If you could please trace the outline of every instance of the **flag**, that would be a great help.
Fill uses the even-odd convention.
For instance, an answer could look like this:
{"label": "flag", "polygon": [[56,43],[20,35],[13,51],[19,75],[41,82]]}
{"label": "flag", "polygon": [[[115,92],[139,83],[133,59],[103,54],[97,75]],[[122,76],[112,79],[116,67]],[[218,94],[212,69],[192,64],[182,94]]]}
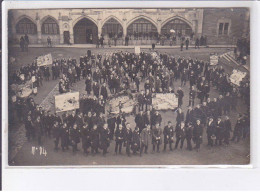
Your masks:
{"label": "flag", "polygon": [[41,56],[40,55],[37,59],[37,64],[38,66],[42,66],[51,65],[53,62],[52,56],[49,52],[49,54]]}

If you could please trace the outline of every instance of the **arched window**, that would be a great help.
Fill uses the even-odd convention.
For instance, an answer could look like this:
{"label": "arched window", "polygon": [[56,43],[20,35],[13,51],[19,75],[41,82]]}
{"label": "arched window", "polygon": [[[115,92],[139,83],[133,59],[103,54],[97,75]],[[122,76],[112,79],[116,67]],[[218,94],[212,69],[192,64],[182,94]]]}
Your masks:
{"label": "arched window", "polygon": [[127,29],[127,32],[129,35],[137,33],[140,34],[140,33],[143,34],[156,33],[157,31],[156,26],[148,20],[143,18],[139,18],[141,19],[138,19],[131,23]]}
{"label": "arched window", "polygon": [[36,24],[34,24],[31,20],[27,18],[24,18],[22,19],[17,23],[16,28],[16,32],[19,34],[36,34],[37,32],[37,28]]}
{"label": "arched window", "polygon": [[121,25],[116,19],[112,18],[111,18],[107,21],[106,21],[102,28],[102,34],[105,35],[109,35],[110,39],[111,38],[116,35],[119,37],[122,37],[123,33],[123,29]]}
{"label": "arched window", "polygon": [[59,34],[59,27],[56,21],[53,19],[49,17],[43,22],[42,27],[42,34],[48,34],[52,35],[53,34]]}
{"label": "arched window", "polygon": [[175,30],[177,36],[178,35],[180,36],[184,35],[188,36],[192,33],[192,29],[189,24],[188,24],[184,21],[180,19],[174,19],[168,22],[162,27],[161,32],[164,36],[165,35],[169,34],[171,29]]}

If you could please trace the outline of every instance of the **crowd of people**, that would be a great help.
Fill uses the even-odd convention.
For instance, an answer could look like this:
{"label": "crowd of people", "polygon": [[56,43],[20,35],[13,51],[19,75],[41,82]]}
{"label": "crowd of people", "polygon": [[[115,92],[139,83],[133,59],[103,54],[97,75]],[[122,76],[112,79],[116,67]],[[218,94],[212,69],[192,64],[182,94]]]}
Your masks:
{"label": "crowd of people", "polygon": [[127,46],[129,45],[129,41],[133,40],[134,41],[140,40],[147,41],[153,40],[158,44],[162,46],[166,45],[170,45],[171,46],[179,44],[179,41],[182,46],[182,44],[186,46],[186,50],[193,41],[194,43],[195,48],[200,48],[200,46],[207,46],[207,36],[205,36],[195,37],[193,32],[188,35],[184,35],[179,32],[177,33],[172,33],[170,32],[166,33],[158,34],[158,32],[136,32],[130,33],[130,32],[123,37],[123,33],[121,31],[117,33],[111,32],[110,31],[107,35],[101,34],[99,37],[97,41],[96,47],[99,48],[104,48],[104,42],[105,38],[107,39],[107,43],[110,48],[111,46],[112,45],[117,46],[119,42],[124,45]]}
{"label": "crowd of people", "polygon": [[[100,54],[96,56],[89,51],[86,56],[81,56],[79,61],[71,58],[67,59],[55,60],[48,75],[43,73],[47,81],[51,73],[54,80],[60,78],[59,87],[60,93],[70,92],[73,85],[82,79],[85,81],[85,88],[86,92],[80,100],[80,108],[71,112],[65,112],[61,115],[44,110],[31,99],[19,99],[14,106],[19,120],[25,124],[26,134],[29,141],[37,141],[39,145],[43,145],[42,136],[54,138],[55,150],[67,151],[71,145],[73,153],[77,152],[79,143],[81,143],[83,152],[87,155],[90,151],[93,155],[98,154],[101,149],[106,156],[111,142],[115,140],[115,154],[122,154],[122,148],[125,147],[127,155],[148,153],[148,148],[151,143],[153,152],[160,152],[160,144],[164,145],[163,150],[169,149],[173,151],[173,142],[175,149],[182,148],[186,140],[188,150],[195,150],[199,151],[205,131],[209,146],[228,144],[230,139],[237,142],[249,135],[250,119],[249,111],[250,102],[249,81],[242,82],[240,87],[236,87],[230,82],[229,77],[222,66],[211,67],[208,62],[189,58],[169,56],[168,54],[146,53],[142,52],[138,55],[128,52],[116,52],[104,56]],[[174,93],[178,99],[178,106],[172,111],[177,112],[176,121],[170,120],[163,127],[163,118],[158,110],[153,106],[152,100],[155,93]],[[135,119],[135,126],[127,121],[127,115],[120,110],[118,115],[109,114],[106,107],[107,101],[120,93],[135,98],[137,102],[137,107],[133,109],[132,115]],[[239,113],[234,129],[229,117],[231,111],[236,111],[238,99],[240,95],[249,109],[245,114]],[[187,113],[183,113],[183,101],[184,95],[188,95],[189,103]],[[219,97],[210,98],[210,92],[213,87],[218,91]],[[182,87],[189,85],[190,90],[188,94],[184,92]],[[181,80],[181,87],[175,88],[177,80]],[[200,103],[195,103],[197,98]],[[119,103],[119,109],[123,108]]]}

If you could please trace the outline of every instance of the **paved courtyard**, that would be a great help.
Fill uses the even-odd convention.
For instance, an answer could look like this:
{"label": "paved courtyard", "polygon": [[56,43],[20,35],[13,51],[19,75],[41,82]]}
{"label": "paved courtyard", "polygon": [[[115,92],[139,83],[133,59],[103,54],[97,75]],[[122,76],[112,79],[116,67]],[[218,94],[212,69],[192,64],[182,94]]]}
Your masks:
{"label": "paved courtyard", "polygon": [[[204,128],[203,139],[203,143],[200,152],[186,150],[186,141],[184,144],[184,150],[179,149],[172,152],[168,151],[164,153],[151,154],[151,149],[152,147],[150,143],[148,150],[148,154],[141,157],[135,156],[127,157],[126,154],[119,156],[114,156],[114,150],[115,144],[113,140],[108,150],[109,154],[105,157],[100,154],[93,157],[90,155],[87,156],[83,155],[82,149],[75,155],[73,155],[71,150],[63,153],[60,149],[58,152],[54,151],[54,139],[44,139],[44,147],[47,151],[47,155],[39,155],[38,151],[34,156],[31,152],[33,146],[37,146],[36,142],[29,142],[25,141],[20,147],[17,153],[9,162],[10,165],[33,165],[57,165],[55,166],[64,165],[171,165],[184,165],[201,164],[205,165],[214,164],[249,164],[250,143],[249,139],[243,140],[238,143],[232,143],[228,146],[209,148],[207,145],[206,133]],[[50,53],[52,54],[53,58],[65,58],[72,57],[78,60],[81,55],[86,55],[88,48],[30,48],[28,53],[19,51],[19,48],[13,48],[9,50],[9,55],[15,58],[16,62],[13,66],[9,66],[9,71],[15,70],[21,66],[30,63],[38,56]],[[198,50],[193,48],[181,52],[178,48],[174,48],[170,49],[158,49],[159,52],[171,54],[175,56],[181,56],[195,58],[202,60],[209,61],[209,57],[210,53],[217,53],[222,54],[228,50],[224,48],[203,48]],[[39,104],[46,98],[58,82],[58,80],[55,81],[51,80],[47,82],[43,81],[43,86],[39,88],[38,95],[34,97],[35,101]],[[230,114],[233,128],[236,121],[238,112],[242,113],[246,111],[246,107],[243,102],[239,99],[237,111]],[[161,113],[163,119],[162,124],[163,128],[169,120],[176,121],[176,113],[169,111],[161,112]],[[183,89],[185,95],[183,99],[184,103],[182,107],[186,115],[188,100],[189,82]],[[112,52],[119,50],[115,48],[107,48],[103,49],[91,49],[94,54]],[[83,91],[85,86],[83,79],[74,86],[74,90]],[[135,125],[133,116],[129,115],[127,118],[133,129]],[[211,87],[210,98],[218,96],[218,92]],[[227,72],[231,72],[234,67],[222,64]],[[12,131],[22,130],[24,127],[16,124]],[[134,49],[119,49],[125,51],[134,52]],[[175,84],[175,88],[181,85],[179,80]],[[24,138],[24,135],[20,134],[16,138]],[[198,104],[198,98],[194,103]],[[122,152],[125,153],[125,147]],[[81,148],[81,143],[78,147]],[[147,51],[148,49],[141,50]]]}

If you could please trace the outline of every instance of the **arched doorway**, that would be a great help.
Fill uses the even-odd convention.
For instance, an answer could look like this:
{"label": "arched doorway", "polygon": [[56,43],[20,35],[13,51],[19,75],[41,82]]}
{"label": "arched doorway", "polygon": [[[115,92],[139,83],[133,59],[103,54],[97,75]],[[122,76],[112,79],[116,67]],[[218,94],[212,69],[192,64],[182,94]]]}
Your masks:
{"label": "arched doorway", "polygon": [[74,35],[74,43],[77,44],[96,44],[98,39],[98,28],[95,23],[90,20],[86,18],[83,18],[75,24],[73,29]]}
{"label": "arched doorway", "polygon": [[190,36],[191,32],[192,34],[192,29],[190,25],[186,22],[180,19],[176,18],[174,19],[173,19],[168,22],[164,25],[162,26],[161,33],[166,36],[170,34],[170,30],[174,29],[173,30],[175,31],[176,35],[180,37],[181,36]]}
{"label": "arched doorway", "polygon": [[151,22],[148,20],[144,18],[141,18],[137,19],[130,24],[127,29],[127,33],[130,37],[134,37],[134,39],[142,38],[143,39],[152,39],[156,37],[157,37],[157,29],[155,25]]}
{"label": "arched doorway", "polygon": [[102,35],[107,36],[110,38],[112,38],[116,36],[119,38],[121,38],[123,34],[123,28],[121,24],[115,19],[114,18],[110,18],[110,19],[106,21],[102,28]]}

